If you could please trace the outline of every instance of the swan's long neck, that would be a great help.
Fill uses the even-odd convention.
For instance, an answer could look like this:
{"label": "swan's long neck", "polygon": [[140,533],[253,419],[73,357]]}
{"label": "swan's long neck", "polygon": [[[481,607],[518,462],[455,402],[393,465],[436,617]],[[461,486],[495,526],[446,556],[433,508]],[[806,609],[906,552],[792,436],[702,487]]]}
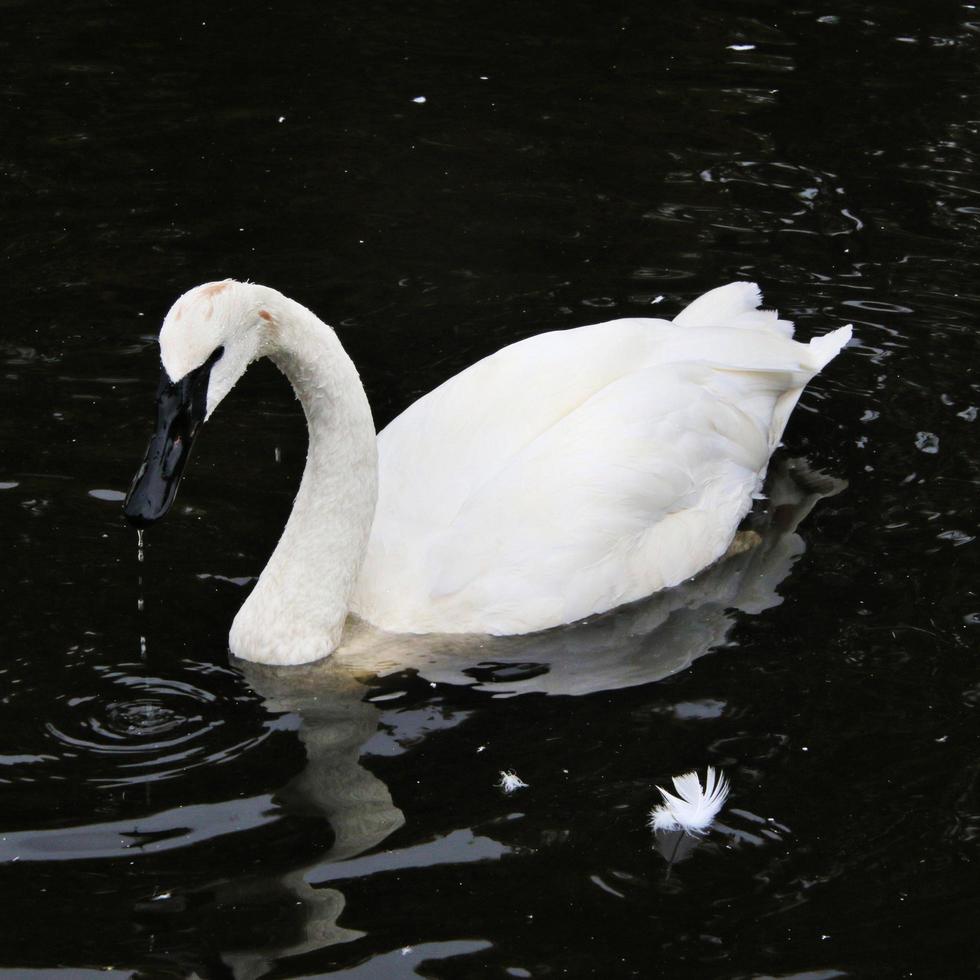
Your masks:
{"label": "swan's long neck", "polygon": [[370,408],[356,369],[334,333],[310,311],[274,291],[262,289],[260,316],[269,325],[264,350],[290,380],[306,414],[309,432],[309,451],[300,487],[282,536],[255,588],[235,618],[230,635],[230,651],[243,659],[273,664],[298,664],[326,657],[338,644],[371,529],[377,495],[377,452],[375,431]]}

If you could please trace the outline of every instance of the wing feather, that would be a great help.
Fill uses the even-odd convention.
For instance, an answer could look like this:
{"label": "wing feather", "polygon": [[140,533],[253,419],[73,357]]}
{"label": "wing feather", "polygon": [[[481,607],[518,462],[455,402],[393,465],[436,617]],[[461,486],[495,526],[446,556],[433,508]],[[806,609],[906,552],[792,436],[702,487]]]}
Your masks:
{"label": "wing feather", "polygon": [[535,336],[492,354],[420,399],[379,434],[379,498],[370,542],[352,608],[369,621],[389,630],[506,633],[528,632],[579,619],[687,579],[724,553],[765,472],[769,455],[803,386],[845,339],[843,330],[808,346],[791,340],[772,316],[752,313],[753,292],[741,287],[726,298],[739,329],[707,324],[710,305],[678,326],[661,320],[623,320]]}

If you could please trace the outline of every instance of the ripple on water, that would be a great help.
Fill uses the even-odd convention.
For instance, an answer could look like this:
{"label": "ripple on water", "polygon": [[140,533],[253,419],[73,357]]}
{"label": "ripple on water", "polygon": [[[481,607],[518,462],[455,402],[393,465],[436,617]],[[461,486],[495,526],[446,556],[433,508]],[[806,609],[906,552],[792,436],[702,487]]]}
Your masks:
{"label": "ripple on water", "polygon": [[244,730],[230,723],[238,714],[233,685],[225,694],[215,682],[213,666],[184,664],[180,677],[161,677],[140,673],[139,665],[95,668],[89,690],[55,705],[44,726],[48,740],[45,757],[71,764],[76,779],[80,776],[88,783],[110,788],[171,779],[200,767],[227,762],[251,750],[268,738],[271,726],[247,726]]}

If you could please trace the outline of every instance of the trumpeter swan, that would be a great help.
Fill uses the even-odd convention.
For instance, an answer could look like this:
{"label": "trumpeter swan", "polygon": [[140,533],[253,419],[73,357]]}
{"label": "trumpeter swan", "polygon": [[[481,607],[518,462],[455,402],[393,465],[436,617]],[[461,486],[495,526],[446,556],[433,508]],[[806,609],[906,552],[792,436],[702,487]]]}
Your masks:
{"label": "trumpeter swan", "polygon": [[232,624],[229,649],[240,658],[271,664],[299,664],[326,657],[338,646],[349,611],[387,632],[521,634],[569,623],[678,584],[724,555],[764,478],[767,464],[803,388],[848,342],[852,329],[844,327],[804,344],[793,341],[791,324],[762,309],[757,285],[738,281],[701,295],[673,320],[626,318],[533,336],[486,357],[423,396],[375,436],[371,411],[356,370],[333,331],[306,308],[268,287],[228,280],[195,287],[177,301],[165,318],[159,339],[163,366],[156,431],[124,507],[129,520],[142,527],[162,517],[172,502],[195,433],[254,360],[268,355],[290,380],[302,404],[309,428],[309,455],[293,509],[274,554]]}

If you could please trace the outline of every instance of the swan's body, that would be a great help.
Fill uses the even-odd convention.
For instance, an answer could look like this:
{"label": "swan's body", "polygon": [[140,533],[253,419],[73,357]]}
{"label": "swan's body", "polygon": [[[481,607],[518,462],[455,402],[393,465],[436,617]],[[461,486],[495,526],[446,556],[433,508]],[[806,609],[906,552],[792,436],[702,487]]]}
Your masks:
{"label": "swan's body", "polygon": [[332,330],[306,309],[266,287],[229,282],[197,287],[174,304],[161,333],[162,362],[173,383],[199,368],[219,345],[225,346],[207,381],[208,415],[254,358],[267,353],[289,377],[304,407],[311,433],[308,462],[291,517],[273,556],[233,624],[229,646],[238,657],[288,665],[322,658],[338,645],[348,609],[386,632],[520,634],[575,621],[684,581],[725,553],[762,482],[770,455],[805,384],[848,342],[850,327],[802,345],[792,340],[792,325],[760,310],[756,285],[737,282],[705,294],[674,320],[628,319],[534,336],[489,356],[422,397],[375,437],[367,401],[355,370]]}

